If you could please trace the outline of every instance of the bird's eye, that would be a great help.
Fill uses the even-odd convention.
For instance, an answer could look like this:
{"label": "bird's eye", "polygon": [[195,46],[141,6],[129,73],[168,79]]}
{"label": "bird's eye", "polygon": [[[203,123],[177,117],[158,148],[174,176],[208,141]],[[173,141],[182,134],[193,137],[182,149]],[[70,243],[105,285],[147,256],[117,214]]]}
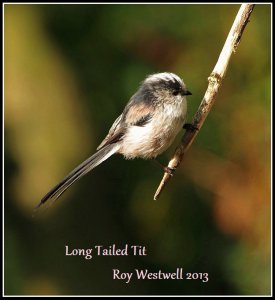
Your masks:
{"label": "bird's eye", "polygon": [[178,89],[177,91],[174,91],[173,94],[175,96],[177,96],[179,93]]}

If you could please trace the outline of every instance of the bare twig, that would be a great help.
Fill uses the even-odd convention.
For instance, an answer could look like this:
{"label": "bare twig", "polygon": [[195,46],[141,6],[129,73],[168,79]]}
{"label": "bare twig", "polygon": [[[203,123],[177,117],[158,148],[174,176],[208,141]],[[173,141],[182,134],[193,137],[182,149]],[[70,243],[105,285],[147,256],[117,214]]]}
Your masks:
{"label": "bare twig", "polygon": [[[249,20],[249,18],[254,8],[255,4],[242,4],[236,17],[225,43],[217,63],[208,79],[209,83],[203,99],[192,121],[192,124],[199,129],[197,130],[188,129],[185,133],[180,144],[176,149],[172,158],[169,162],[168,167],[172,169],[176,169],[182,161],[184,155],[190,147],[203,124],[211,108],[215,101],[215,99],[222,81],[225,75],[229,61],[233,52],[235,53],[245,28]],[[157,190],[154,196],[154,200],[156,200],[171,177],[171,174],[166,172],[163,177]]]}

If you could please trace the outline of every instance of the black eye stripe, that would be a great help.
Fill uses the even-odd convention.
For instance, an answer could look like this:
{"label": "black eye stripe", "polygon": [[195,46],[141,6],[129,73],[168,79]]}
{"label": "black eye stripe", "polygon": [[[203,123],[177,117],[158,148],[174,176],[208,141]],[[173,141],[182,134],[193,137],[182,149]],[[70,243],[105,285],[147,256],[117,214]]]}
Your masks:
{"label": "black eye stripe", "polygon": [[176,91],[180,92],[182,89],[182,83],[181,83],[176,80],[175,81],[169,80],[170,81],[161,80],[156,83],[157,88],[161,88],[168,89],[172,91]]}

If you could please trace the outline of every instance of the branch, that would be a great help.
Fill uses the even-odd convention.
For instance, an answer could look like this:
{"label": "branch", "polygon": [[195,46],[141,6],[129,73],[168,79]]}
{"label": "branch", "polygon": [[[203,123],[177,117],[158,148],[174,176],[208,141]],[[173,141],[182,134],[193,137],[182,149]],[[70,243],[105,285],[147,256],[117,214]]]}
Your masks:
{"label": "branch", "polygon": [[[199,130],[192,130],[191,128],[186,131],[182,139],[180,144],[176,149],[172,158],[169,162],[168,167],[172,169],[176,169],[182,161],[183,157],[193,142],[203,124],[215,101],[219,89],[226,72],[232,53],[235,53],[238,46],[244,30],[249,20],[249,18],[254,8],[255,4],[242,4],[237,15],[230,31],[218,60],[209,78],[208,77],[209,84],[203,99],[196,113],[193,118],[192,123]],[[158,188],[154,196],[154,200],[157,200],[163,189],[170,179],[172,175],[171,173],[165,172]]]}

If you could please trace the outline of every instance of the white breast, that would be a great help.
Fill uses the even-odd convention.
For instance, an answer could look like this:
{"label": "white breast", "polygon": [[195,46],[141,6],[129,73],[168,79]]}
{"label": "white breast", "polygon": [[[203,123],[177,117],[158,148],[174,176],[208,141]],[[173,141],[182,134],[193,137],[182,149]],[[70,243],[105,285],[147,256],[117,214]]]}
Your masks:
{"label": "white breast", "polygon": [[119,152],[129,159],[137,157],[149,158],[153,158],[159,155],[169,147],[185,122],[187,110],[187,103],[185,97],[181,97],[181,101],[171,104],[166,104],[155,113],[151,121],[144,126],[131,126],[128,130],[123,138],[122,144]]}

